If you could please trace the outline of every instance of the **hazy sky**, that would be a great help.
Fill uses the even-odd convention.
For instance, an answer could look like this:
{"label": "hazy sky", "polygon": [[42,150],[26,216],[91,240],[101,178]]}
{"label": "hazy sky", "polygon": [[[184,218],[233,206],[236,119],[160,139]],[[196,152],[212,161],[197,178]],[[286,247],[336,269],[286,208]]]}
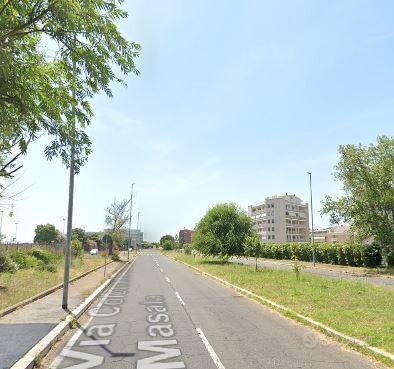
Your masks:
{"label": "hazy sky", "polygon": [[[164,233],[174,234],[183,227],[193,227],[208,208],[218,202],[234,201],[246,209],[248,204],[260,202],[267,196],[294,193],[307,201],[309,195],[307,171],[313,172],[315,223],[319,227],[328,225],[328,220],[319,216],[320,203],[326,194],[339,195],[341,186],[332,176],[339,144],[373,142],[379,134],[394,135],[394,42],[394,1],[295,1],[210,1],[129,0],[126,5],[131,16],[120,26],[129,39],[143,44],[142,55],[138,62],[142,75],[128,77],[128,89],[114,85],[114,99],[98,96],[93,102],[95,115],[89,131],[93,144],[93,152],[88,163],[76,179],[74,225],[90,231],[101,230],[104,226],[104,208],[115,198],[128,197],[131,183],[135,181],[135,226],[137,210],[142,213],[142,227],[148,240],[156,240]],[[42,153],[47,140],[43,137],[31,146],[24,162],[23,175],[14,191],[32,185],[15,203],[13,219],[4,215],[3,231],[11,239],[18,221],[18,241],[32,241],[36,224],[53,223],[61,230],[67,207],[68,173],[58,160],[46,162]]]}

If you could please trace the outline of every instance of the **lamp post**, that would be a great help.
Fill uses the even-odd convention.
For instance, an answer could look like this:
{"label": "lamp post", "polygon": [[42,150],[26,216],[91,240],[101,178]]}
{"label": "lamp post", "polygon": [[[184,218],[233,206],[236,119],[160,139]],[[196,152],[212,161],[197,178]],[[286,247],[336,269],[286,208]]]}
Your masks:
{"label": "lamp post", "polygon": [[129,232],[129,239],[127,251],[127,257],[129,261],[130,256],[131,238],[131,224],[132,210],[133,192],[133,188],[135,183],[132,183],[131,189],[130,200],[129,220],[129,229],[128,234]]}
{"label": "lamp post", "polygon": [[313,266],[315,266],[315,249],[314,230],[314,226],[313,209],[313,205],[312,186],[312,176],[311,172],[307,172],[309,176],[310,197],[311,216],[312,237],[312,248],[313,262]]}

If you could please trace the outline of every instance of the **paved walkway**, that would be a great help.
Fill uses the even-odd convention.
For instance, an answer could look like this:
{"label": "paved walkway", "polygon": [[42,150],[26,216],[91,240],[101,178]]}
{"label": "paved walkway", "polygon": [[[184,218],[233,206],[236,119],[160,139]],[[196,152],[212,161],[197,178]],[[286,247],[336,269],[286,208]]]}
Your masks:
{"label": "paved walkway", "polygon": [[[333,266],[326,264],[316,264],[316,268],[310,263],[300,262],[304,267],[301,272],[305,272],[325,276],[363,282],[367,282],[382,286],[382,285],[390,288],[394,288],[394,277],[390,276],[381,276],[364,273],[362,269],[350,267],[350,268],[339,266]],[[283,270],[290,270],[294,267],[291,261],[266,259],[258,259],[258,266],[262,267],[266,267]],[[239,258],[234,257],[229,260],[235,263],[239,263],[249,265],[255,265],[255,259],[243,257]]]}
{"label": "paved walkway", "polygon": [[[63,288],[49,295],[27,305],[5,316],[0,319],[0,369],[8,369],[21,357],[27,352],[64,318],[68,313],[61,308]],[[103,267],[78,280],[70,284],[69,293],[69,309],[73,310],[80,304],[100,285],[123,264],[115,262],[107,265],[107,272],[105,278],[103,273],[104,269]]]}

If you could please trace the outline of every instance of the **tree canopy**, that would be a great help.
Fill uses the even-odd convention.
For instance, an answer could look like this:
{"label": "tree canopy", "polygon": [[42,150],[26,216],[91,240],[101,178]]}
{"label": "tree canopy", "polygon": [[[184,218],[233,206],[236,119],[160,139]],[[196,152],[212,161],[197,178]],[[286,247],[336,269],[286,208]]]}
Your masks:
{"label": "tree canopy", "polygon": [[84,245],[87,243],[89,238],[88,237],[84,229],[80,228],[76,228],[72,229],[72,239],[76,239],[79,240],[82,245]]}
{"label": "tree canopy", "polygon": [[[2,1],[0,7],[0,176],[9,176],[21,166],[16,165],[16,160],[21,153],[25,153],[29,143],[43,133],[49,135],[52,140],[45,150],[45,155],[49,159],[59,155],[65,164],[69,164],[71,143],[75,145],[76,161],[76,170],[82,165],[90,151],[90,141],[84,130],[91,120],[92,112],[89,100],[93,95],[101,91],[112,97],[110,85],[112,81],[123,82],[120,76],[131,73],[139,74],[134,61],[140,50],[140,45],[125,39],[118,30],[117,22],[127,17],[127,13],[119,7],[122,1],[91,0],[87,1],[69,0],[34,0],[32,1]],[[72,120],[75,112],[76,120]]]}
{"label": "tree canopy", "polygon": [[250,257],[254,257],[255,259],[255,270],[257,270],[257,259],[262,256],[263,250],[263,246],[261,237],[255,232],[251,232],[251,234],[247,236],[245,240],[244,251],[245,255]]}
{"label": "tree canopy", "polygon": [[339,147],[340,160],[336,168],[335,177],[343,183],[344,196],[334,199],[329,196],[325,198],[322,214],[330,214],[331,222],[336,223],[343,221],[351,224],[356,237],[362,240],[372,237],[386,247],[394,249],[394,138],[385,136],[379,136],[376,143],[365,147],[358,145],[344,145]]}
{"label": "tree canopy", "polygon": [[113,234],[118,231],[119,231],[125,226],[129,219],[129,216],[127,206],[130,202],[126,199],[118,201],[115,198],[111,205],[105,209],[106,214],[105,217],[105,222],[108,227],[110,227],[110,232]]}
{"label": "tree canopy", "polygon": [[55,226],[51,224],[47,224],[43,225],[44,224],[40,225],[37,225],[35,232],[34,242],[36,243],[43,244],[48,244],[52,242],[54,242],[58,240],[60,234],[58,230],[56,230]]}
{"label": "tree canopy", "polygon": [[168,235],[163,235],[160,240],[160,245],[162,245],[163,247],[163,245],[166,241],[170,241],[174,246],[175,242],[175,238],[172,235],[166,234]]}
{"label": "tree canopy", "polygon": [[224,258],[233,255],[242,255],[246,236],[250,234],[252,225],[251,219],[234,203],[218,204],[211,208],[207,212],[197,225],[194,240],[194,244],[199,251],[206,255],[218,255]]}

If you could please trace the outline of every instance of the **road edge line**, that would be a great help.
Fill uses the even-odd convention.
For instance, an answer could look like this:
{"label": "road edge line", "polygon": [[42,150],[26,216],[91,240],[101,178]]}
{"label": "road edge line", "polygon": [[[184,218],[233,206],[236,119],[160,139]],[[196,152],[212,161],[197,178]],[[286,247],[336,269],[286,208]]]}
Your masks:
{"label": "road edge line", "polygon": [[31,369],[51,348],[70,328],[70,323],[81,316],[99,296],[115,279],[127,266],[131,267],[136,259],[137,255],[133,260],[128,261],[102,284],[89,296],[67,316],[61,321],[45,336],[35,345],[21,358],[17,362],[12,365],[10,369]]}
{"label": "road edge line", "polygon": [[202,270],[194,266],[170,256],[163,254],[166,256],[174,260],[175,261],[183,264],[194,270],[198,271],[199,273],[218,281],[223,284],[241,292],[245,295],[251,296],[255,299],[262,301],[268,305],[272,306],[275,308],[291,314],[295,316],[302,321],[307,322],[310,326],[314,326],[327,333],[350,343],[361,348],[366,349],[376,354],[380,355],[393,361],[394,363],[394,355],[382,349],[372,346],[368,345],[365,341],[343,334],[332,328],[310,318],[302,315],[286,307],[264,297],[256,294],[246,289],[242,288]]}
{"label": "road edge line", "polygon": [[[62,283],[52,287],[33,296],[28,298],[0,311],[0,318],[1,318],[11,313],[20,308],[49,295],[50,294],[62,288],[64,283]],[[71,283],[80,279],[95,271],[96,271],[105,266],[105,264],[103,264],[79,275],[71,279],[70,282]],[[114,262],[112,261],[106,264],[108,265]]]}

